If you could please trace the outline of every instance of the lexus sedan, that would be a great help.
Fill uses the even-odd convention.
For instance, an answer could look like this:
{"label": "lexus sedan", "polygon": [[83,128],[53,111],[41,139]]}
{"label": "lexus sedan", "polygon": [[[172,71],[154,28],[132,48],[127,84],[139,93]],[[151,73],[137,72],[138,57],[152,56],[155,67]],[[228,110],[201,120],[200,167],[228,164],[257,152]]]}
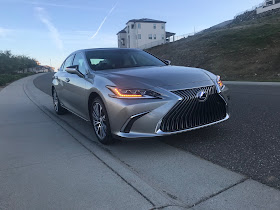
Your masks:
{"label": "lexus sedan", "polygon": [[228,88],[221,82],[220,77],[202,69],[176,66],[170,65],[170,61],[159,59],[148,53],[137,49],[88,49],[77,51],[68,56],[57,73],[53,76],[52,90],[54,109],[57,114],[64,114],[67,110],[87,121],[91,122],[95,133],[99,141],[104,144],[110,144],[117,138],[125,138],[129,139],[161,136],[180,133],[204,127],[225,121],[229,118],[228,103]]}

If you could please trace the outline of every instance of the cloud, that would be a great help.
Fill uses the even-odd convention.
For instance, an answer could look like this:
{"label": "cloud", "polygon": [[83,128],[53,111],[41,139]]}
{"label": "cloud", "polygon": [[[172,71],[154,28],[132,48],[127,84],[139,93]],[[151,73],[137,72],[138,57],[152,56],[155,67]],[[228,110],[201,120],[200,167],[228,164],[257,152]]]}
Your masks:
{"label": "cloud", "polygon": [[41,2],[36,2],[24,1],[24,3],[40,6],[44,6],[57,7],[66,8],[73,9],[90,10],[103,10],[102,8],[92,7],[87,6],[87,7],[75,5],[69,4],[70,5],[62,4],[53,3]]}
{"label": "cloud", "polygon": [[54,25],[49,19],[47,16],[45,11],[44,8],[39,7],[35,7],[35,11],[36,11],[38,16],[40,20],[48,29],[51,36],[53,40],[56,45],[57,48],[62,51],[63,49],[63,43],[60,37],[60,35],[57,29]]}
{"label": "cloud", "polygon": [[13,30],[0,27],[0,38],[6,38]]}
{"label": "cloud", "polygon": [[93,36],[92,35],[91,39],[94,39],[98,34],[103,25],[106,21],[107,19],[114,10],[116,7],[118,3],[118,1],[111,9],[107,15],[106,17],[105,15],[105,17],[99,26],[97,30]]}

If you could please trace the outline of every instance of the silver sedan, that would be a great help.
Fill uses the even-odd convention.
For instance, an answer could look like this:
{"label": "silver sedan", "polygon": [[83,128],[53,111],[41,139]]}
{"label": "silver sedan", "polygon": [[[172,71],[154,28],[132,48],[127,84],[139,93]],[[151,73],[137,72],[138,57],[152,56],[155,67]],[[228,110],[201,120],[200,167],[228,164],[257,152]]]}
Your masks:
{"label": "silver sedan", "polygon": [[104,144],[111,144],[115,138],[143,138],[175,134],[200,128],[222,122],[229,118],[228,103],[228,88],[224,86],[219,77],[203,69],[175,66],[171,66],[169,61],[159,59],[141,50],[133,49],[89,49],[77,51],[68,56],[53,78],[52,89],[53,100],[55,112],[60,115],[64,114],[67,110],[92,123],[94,131],[99,141]]}

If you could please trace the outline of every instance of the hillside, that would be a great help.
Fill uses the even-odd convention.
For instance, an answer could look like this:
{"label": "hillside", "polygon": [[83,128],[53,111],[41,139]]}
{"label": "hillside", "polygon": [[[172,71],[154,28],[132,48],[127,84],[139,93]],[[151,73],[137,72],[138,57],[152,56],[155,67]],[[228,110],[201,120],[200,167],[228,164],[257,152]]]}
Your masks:
{"label": "hillside", "polygon": [[280,10],[257,16],[254,12],[249,12],[235,18],[232,23],[222,28],[207,30],[205,32],[174,42],[148,49],[147,51],[155,55],[160,58],[171,60],[173,65],[177,65],[197,67],[209,70],[216,74],[221,75],[224,80],[241,80],[264,81],[280,81]]}

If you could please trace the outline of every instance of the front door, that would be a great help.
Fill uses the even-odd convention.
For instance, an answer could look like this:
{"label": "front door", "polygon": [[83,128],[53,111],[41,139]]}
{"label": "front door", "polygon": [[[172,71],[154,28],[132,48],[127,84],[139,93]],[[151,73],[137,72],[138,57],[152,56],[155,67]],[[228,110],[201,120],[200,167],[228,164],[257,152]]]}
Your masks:
{"label": "front door", "polygon": [[69,107],[69,103],[67,100],[67,93],[66,89],[68,84],[68,79],[69,75],[70,74],[65,71],[65,68],[71,66],[74,58],[74,53],[67,58],[62,66],[62,67],[57,75],[58,76],[57,81],[58,79],[58,85],[56,88],[56,89],[59,99],[63,106],[64,106],[67,108]]}
{"label": "front door", "polygon": [[85,116],[85,115],[87,107],[86,90],[86,82],[87,84],[86,78],[85,80],[87,69],[86,71],[86,66],[84,57],[82,53],[77,53],[74,58],[72,66],[73,65],[77,65],[79,70],[84,76],[85,77],[81,77],[75,74],[73,74],[67,73],[67,77],[66,78],[67,82],[65,85],[65,95],[67,103],[67,108],[71,111],[80,116],[87,119],[89,117]]}

